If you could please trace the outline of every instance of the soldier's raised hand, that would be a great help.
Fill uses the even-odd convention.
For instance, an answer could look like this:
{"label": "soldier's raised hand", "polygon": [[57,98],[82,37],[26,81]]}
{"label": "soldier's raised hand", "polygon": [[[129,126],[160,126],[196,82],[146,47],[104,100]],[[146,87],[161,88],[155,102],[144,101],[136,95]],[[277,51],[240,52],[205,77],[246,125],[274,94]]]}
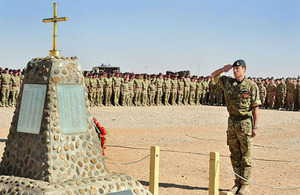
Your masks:
{"label": "soldier's raised hand", "polygon": [[227,72],[232,69],[232,65],[230,64],[225,65],[223,67],[223,71],[226,72]]}

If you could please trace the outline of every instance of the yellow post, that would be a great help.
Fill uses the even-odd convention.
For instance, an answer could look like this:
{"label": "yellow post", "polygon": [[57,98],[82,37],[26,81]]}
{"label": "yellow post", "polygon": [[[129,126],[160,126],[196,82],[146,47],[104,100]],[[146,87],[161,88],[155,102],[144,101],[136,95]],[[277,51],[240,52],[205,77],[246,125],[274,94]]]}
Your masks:
{"label": "yellow post", "polygon": [[212,152],[210,153],[209,170],[209,195],[219,195],[219,153],[217,152]]}
{"label": "yellow post", "polygon": [[159,146],[153,146],[151,147],[150,156],[150,171],[149,188],[150,192],[154,195],[158,195],[159,181],[159,150],[160,152]]}

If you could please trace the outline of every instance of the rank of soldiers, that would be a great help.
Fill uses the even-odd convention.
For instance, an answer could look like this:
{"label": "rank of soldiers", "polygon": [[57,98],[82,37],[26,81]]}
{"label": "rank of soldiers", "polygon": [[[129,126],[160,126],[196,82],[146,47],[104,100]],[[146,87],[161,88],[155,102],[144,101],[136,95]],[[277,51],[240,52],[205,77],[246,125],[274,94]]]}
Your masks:
{"label": "rank of soldiers", "polygon": [[[89,93],[89,98],[91,106],[138,106],[171,105],[216,105],[221,106],[225,104],[225,95],[222,88],[209,77],[199,76],[201,77],[187,75],[180,76],[176,73],[163,75],[162,73],[149,75],[145,74],[122,73],[118,72],[112,73],[101,72],[92,74],[84,71],[86,89]],[[290,78],[285,79],[283,78],[279,79],[269,78],[265,79],[259,78],[250,78],[252,82],[256,82],[259,87],[262,104],[262,108],[285,110],[300,110],[300,79]]]}
{"label": "rank of soldiers", "polygon": [[[143,106],[166,105],[216,105],[221,106],[225,104],[225,95],[222,88],[217,84],[208,76],[206,77],[202,76],[198,77],[187,74],[180,76],[176,73],[163,75],[162,73],[149,75],[145,74],[122,73],[118,72],[112,73],[101,72],[92,74],[87,71],[83,73],[85,77],[85,84],[91,106]],[[273,77],[265,79],[259,78],[250,78],[252,82],[257,82],[260,93],[260,97],[262,104],[260,108],[286,110],[300,110],[300,78],[283,78],[275,79]],[[3,70],[0,66],[0,107],[15,107],[22,83],[23,76],[21,70],[14,70],[6,68]]]}

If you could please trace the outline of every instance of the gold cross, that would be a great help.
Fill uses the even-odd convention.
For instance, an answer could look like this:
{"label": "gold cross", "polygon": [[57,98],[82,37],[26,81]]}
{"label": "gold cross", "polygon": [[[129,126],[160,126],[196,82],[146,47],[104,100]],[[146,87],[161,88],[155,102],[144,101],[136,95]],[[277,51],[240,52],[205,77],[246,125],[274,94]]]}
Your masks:
{"label": "gold cross", "polygon": [[54,10],[53,18],[49,18],[43,19],[43,23],[46,23],[53,22],[53,50],[49,50],[49,53],[50,57],[56,57],[60,56],[60,52],[61,51],[57,50],[57,22],[63,21],[67,21],[68,19],[68,17],[57,17],[57,3],[54,3],[53,6],[53,12]]}

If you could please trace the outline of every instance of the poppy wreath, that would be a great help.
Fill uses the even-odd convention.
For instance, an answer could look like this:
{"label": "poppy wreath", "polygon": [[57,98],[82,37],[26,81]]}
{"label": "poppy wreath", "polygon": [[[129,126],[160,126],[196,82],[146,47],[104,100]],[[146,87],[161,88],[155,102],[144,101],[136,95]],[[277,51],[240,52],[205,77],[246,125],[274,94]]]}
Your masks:
{"label": "poppy wreath", "polygon": [[96,118],[93,118],[93,119],[95,130],[98,135],[99,141],[100,141],[102,150],[103,156],[105,156],[104,149],[106,149],[106,146],[105,148],[104,144],[106,140],[105,135],[106,135],[106,131],[104,127],[101,127],[99,122],[98,122]]}

